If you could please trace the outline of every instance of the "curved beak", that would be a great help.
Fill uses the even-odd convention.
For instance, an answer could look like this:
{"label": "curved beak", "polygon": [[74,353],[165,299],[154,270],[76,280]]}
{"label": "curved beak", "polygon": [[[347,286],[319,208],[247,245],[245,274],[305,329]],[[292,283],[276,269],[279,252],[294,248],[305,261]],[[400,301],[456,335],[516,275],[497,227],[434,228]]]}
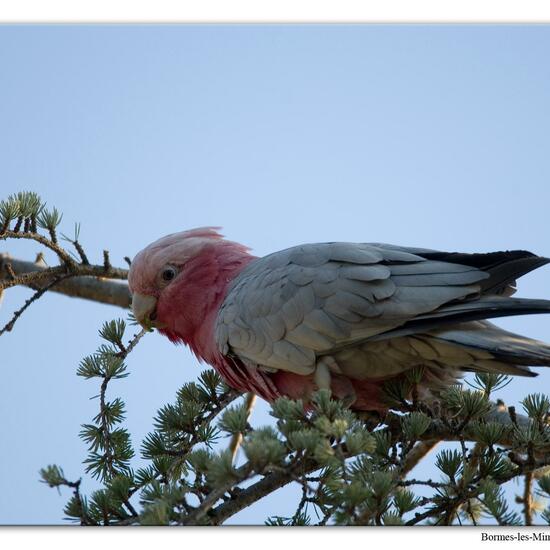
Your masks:
{"label": "curved beak", "polygon": [[132,297],[132,311],[135,318],[145,329],[150,329],[155,326],[154,319],[154,314],[158,300],[152,296],[134,293]]}

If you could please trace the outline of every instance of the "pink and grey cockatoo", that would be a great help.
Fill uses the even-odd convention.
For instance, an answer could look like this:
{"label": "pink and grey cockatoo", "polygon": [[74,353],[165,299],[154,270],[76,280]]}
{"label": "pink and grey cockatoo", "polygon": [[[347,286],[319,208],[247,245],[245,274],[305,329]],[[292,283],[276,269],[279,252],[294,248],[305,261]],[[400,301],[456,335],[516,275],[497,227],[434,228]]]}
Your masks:
{"label": "pink and grey cockatoo", "polygon": [[423,374],[417,389],[421,398],[432,399],[442,388],[454,383],[467,371],[502,373],[523,376],[535,376],[528,366],[550,366],[550,345],[503,330],[485,320],[502,316],[550,312],[550,301],[512,298],[517,278],[550,261],[522,250],[481,254],[453,253],[381,244],[336,242],[300,245],[259,258],[251,255],[245,246],[223,239],[216,228],[207,227],[171,234],[152,243],[134,257],[128,277],[134,316],[144,326],[154,326],[173,342],[187,344],[197,357],[217,370],[230,387],[273,401],[281,395],[306,401],[317,388],[331,389],[333,396],[346,401],[354,410],[377,411],[388,409],[383,386],[387,380],[403,377],[417,366]]}

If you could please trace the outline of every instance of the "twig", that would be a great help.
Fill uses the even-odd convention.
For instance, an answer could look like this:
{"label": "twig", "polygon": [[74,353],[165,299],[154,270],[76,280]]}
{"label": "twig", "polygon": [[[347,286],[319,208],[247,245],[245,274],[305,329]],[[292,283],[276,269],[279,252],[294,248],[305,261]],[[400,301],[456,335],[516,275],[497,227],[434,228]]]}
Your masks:
{"label": "twig", "polygon": [[415,485],[419,485],[428,486],[435,489],[447,487],[448,485],[447,483],[435,482],[430,479],[426,480],[411,479],[411,480],[400,481],[396,484],[401,487],[406,487]]}
{"label": "twig", "polygon": [[533,501],[532,494],[533,472],[528,472],[525,476],[524,488],[524,492],[522,501],[524,506],[525,525],[531,527],[533,519]]}
{"label": "twig", "polygon": [[6,332],[10,332],[13,328],[16,322],[23,313],[30,305],[41,297],[45,292],[49,290],[59,282],[70,276],[66,275],[64,276],[59,276],[54,280],[34,293],[31,298],[27,299],[22,307],[14,313],[11,319],[0,331],[0,336]]}
{"label": "twig", "polygon": [[111,447],[111,441],[109,425],[106,415],[106,409],[105,396],[108,384],[111,378],[107,376],[105,376],[101,385],[100,392],[100,414],[101,428],[103,435],[103,441],[102,445],[105,451],[104,456],[107,466],[108,473],[110,478],[114,477],[115,473],[116,473],[113,468],[113,457]]}
{"label": "twig", "polygon": [[79,240],[75,240],[71,242],[77,251],[80,257],[82,264],[86,265],[90,265],[90,263],[81,244],[77,241]]}
{"label": "twig", "polygon": [[108,250],[104,250],[103,253],[103,264],[105,272],[109,272],[112,268],[110,261],[109,254]]}
{"label": "twig", "polygon": [[405,461],[400,472],[400,476],[402,479],[419,464],[421,460],[435,448],[440,441],[434,439],[420,442],[416,445],[413,448],[405,457]]}
{"label": "twig", "polygon": [[85,526],[86,525],[98,525],[95,521],[88,517],[84,510],[84,507],[80,492],[81,479],[75,482],[71,482],[64,477],[63,476],[55,486],[66,486],[73,489],[73,494],[76,500],[78,507],[80,511],[80,524]]}
{"label": "twig", "polygon": [[205,415],[202,419],[196,418],[197,426],[195,430],[195,433],[182,449],[175,451],[164,449],[163,453],[169,456],[176,457],[183,457],[188,454],[192,447],[200,441],[198,434],[201,427],[208,425],[223,409],[242,394],[235,390],[231,390],[221,396],[221,399],[216,403],[216,407],[211,409],[209,413]]}
{"label": "twig", "polygon": [[[230,449],[232,460],[234,461],[239,448],[242,442],[243,438],[243,433],[237,433],[239,434],[234,434],[231,440],[229,449]],[[246,421],[248,422],[256,400],[256,395],[250,392],[246,394],[245,405]]]}
{"label": "twig", "polygon": [[[431,441],[435,440],[446,441],[475,441],[472,434],[467,431],[465,433],[459,432],[437,418],[433,418],[430,425],[426,431],[420,436],[419,440],[424,441]],[[402,434],[401,423],[401,416],[391,411],[386,414],[383,422],[389,427],[392,434],[394,434],[394,440],[398,441]],[[484,417],[485,421],[493,421],[511,427],[513,424],[507,412],[503,412],[496,404]],[[513,435],[511,430],[507,430],[496,444],[509,447],[514,445]],[[516,413],[514,417],[517,425],[526,427],[530,425],[531,421],[527,416],[521,415]]]}
{"label": "twig", "polygon": [[[448,515],[450,511],[458,509],[460,505],[472,498],[476,498],[483,502],[479,497],[482,489],[479,484],[480,478],[473,478],[470,484],[471,489],[464,489],[459,495],[431,508],[423,513],[418,513],[410,520],[405,525],[415,525],[424,520],[431,517],[439,517],[442,512]],[[521,475],[531,474],[539,468],[550,465],[550,455],[547,455],[544,460],[523,461],[518,457],[511,457],[511,460],[519,466],[508,474],[499,478],[493,479],[498,485],[502,485],[507,482]]]}
{"label": "twig", "polygon": [[53,251],[59,258],[61,262],[68,266],[74,266],[76,261],[60,246],[55,242],[37,233],[30,232],[22,233],[17,232],[14,227],[14,231],[6,231],[0,235],[0,240],[5,240],[9,238],[31,240],[35,241],[41,244],[45,247]]}
{"label": "twig", "polygon": [[[126,283],[106,279],[103,266],[83,266],[78,263],[76,269],[79,274],[66,278],[50,290],[61,294],[125,308],[129,308],[131,304],[131,296]],[[10,258],[4,254],[0,254],[0,289],[18,285],[23,285],[37,290],[47,285],[59,275],[66,274],[65,266],[58,266],[50,269],[36,263]],[[127,270],[112,268],[111,272],[108,277],[114,279],[125,279],[127,275]],[[10,278],[8,264],[11,265],[14,278]]]}
{"label": "twig", "polygon": [[299,503],[297,508],[292,518],[292,525],[296,525],[296,522],[301,514],[304,507],[308,501],[308,488],[307,484],[303,484],[302,487],[302,496]]}
{"label": "twig", "polygon": [[[220,487],[212,491],[196,509],[183,520],[183,525],[199,525],[204,517],[224,494],[237,483],[241,482],[248,478],[252,471],[250,466],[248,463],[234,471],[234,476]],[[242,492],[240,491],[238,499],[240,501],[242,497]]]}
{"label": "twig", "polygon": [[16,279],[16,275],[14,271],[13,270],[12,264],[9,262],[7,262],[5,266],[6,271],[8,275],[11,280],[15,280]]}
{"label": "twig", "polygon": [[257,482],[240,491],[237,499],[232,499],[217,506],[210,514],[210,524],[215,525],[220,525],[227,519],[265,496],[282,487],[294,481],[294,475],[299,473],[303,475],[319,469],[320,467],[318,463],[312,460],[300,461],[289,470],[285,469],[279,469],[268,474]]}
{"label": "twig", "polygon": [[517,420],[517,414],[514,406],[510,406],[509,408],[508,406],[508,411],[512,424],[516,426],[518,425]]}

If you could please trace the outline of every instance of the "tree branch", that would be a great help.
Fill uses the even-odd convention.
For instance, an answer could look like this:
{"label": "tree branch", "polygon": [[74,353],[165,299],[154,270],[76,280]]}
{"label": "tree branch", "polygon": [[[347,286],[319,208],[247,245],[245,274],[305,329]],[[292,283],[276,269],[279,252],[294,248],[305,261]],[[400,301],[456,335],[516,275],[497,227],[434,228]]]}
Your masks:
{"label": "tree branch", "polygon": [[296,474],[306,474],[322,468],[319,464],[311,460],[308,460],[303,463],[298,463],[295,469],[290,471],[284,470],[273,471],[255,483],[240,491],[232,498],[214,508],[210,514],[210,524],[215,525],[220,525],[227,519],[276,490],[281,488],[295,480]]}
{"label": "tree branch", "polygon": [[441,440],[427,440],[418,443],[407,455],[402,471],[400,473],[400,477],[404,479],[425,457],[429,453],[434,449]]}
{"label": "tree branch", "polygon": [[[461,429],[452,429],[438,418],[432,418],[431,423],[427,430],[420,436],[419,441],[428,443],[427,447],[435,442],[448,441],[459,441],[463,440],[472,441],[476,441]],[[503,404],[494,403],[492,408],[484,417],[484,421],[490,421],[504,425],[511,428],[514,426],[514,420],[517,425],[521,427],[527,427],[533,422],[529,417],[515,413],[513,419],[511,418],[507,408]],[[389,427],[392,434],[398,435],[401,434],[401,415],[389,411],[382,422]],[[509,431],[504,433],[496,444],[508,447],[514,444],[512,431]]]}
{"label": "tree branch", "polygon": [[[75,275],[56,284],[50,291],[60,293],[72,297],[80,298],[128,309],[131,304],[131,296],[127,284],[121,281],[116,281],[108,279],[125,279],[128,271],[124,269],[112,268],[105,274],[105,266],[96,266],[75,264]],[[35,290],[39,290],[51,284],[61,272],[65,271],[65,266],[49,268],[37,263],[11,258],[6,254],[0,253],[0,280],[13,282],[10,273],[10,267],[16,277],[24,277],[22,283]]]}

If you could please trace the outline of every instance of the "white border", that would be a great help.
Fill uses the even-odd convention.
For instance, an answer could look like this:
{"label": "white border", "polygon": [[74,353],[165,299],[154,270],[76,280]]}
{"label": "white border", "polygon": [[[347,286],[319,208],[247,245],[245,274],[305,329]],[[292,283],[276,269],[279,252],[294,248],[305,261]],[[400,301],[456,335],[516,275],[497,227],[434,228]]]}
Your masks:
{"label": "white border", "polygon": [[411,22],[422,23],[450,22],[457,23],[486,22],[510,23],[515,22],[550,22],[550,2],[545,0],[330,0],[149,0],[19,0],[11,2],[3,2],[0,8],[0,22],[69,23],[73,22],[106,23],[217,22],[221,23],[288,22],[332,23],[353,22]]}
{"label": "white border", "polygon": [[[206,0],[156,0],[146,2],[142,0],[19,0],[0,5],[0,23],[257,23],[389,23],[550,23],[550,2],[546,0],[381,0],[377,2],[366,0]],[[514,533],[548,532],[548,528],[450,528],[440,529],[431,527],[399,528],[355,528],[293,529],[263,528],[244,529],[223,527],[214,529],[180,528],[151,529],[147,528],[107,529],[79,528],[5,528],[0,528],[0,539],[7,548],[31,546],[37,548],[74,549],[76,544],[80,550],[101,548],[107,540],[112,544],[118,542],[133,550],[170,543],[186,548],[205,547],[205,543],[227,550],[253,547],[258,543],[264,544],[269,536],[269,546],[279,544],[332,549],[353,543],[353,548],[387,548],[393,545],[404,547],[420,545],[424,548],[441,548],[442,541],[447,547],[490,547],[497,544],[500,549],[518,547],[516,542],[481,543],[481,533],[485,531],[497,534]]]}
{"label": "white border", "polygon": [[[526,539],[534,534],[549,533],[548,528],[540,527],[490,527],[482,528],[460,527],[340,527],[304,528],[253,527],[247,529],[231,527],[202,528],[198,527],[152,527],[98,528],[65,527],[61,528],[0,528],[0,539],[6,548],[34,548],[62,550],[97,550],[103,548],[124,546],[133,550],[144,548],[167,548],[202,549],[211,547],[222,550],[242,550],[247,548],[256,549],[260,544],[262,548],[314,548],[318,550],[341,548],[368,549],[409,548],[420,547],[424,550],[441,550],[443,543],[447,549],[478,548],[508,550],[523,548],[541,548],[548,544]],[[483,532],[501,540],[483,540]]]}

